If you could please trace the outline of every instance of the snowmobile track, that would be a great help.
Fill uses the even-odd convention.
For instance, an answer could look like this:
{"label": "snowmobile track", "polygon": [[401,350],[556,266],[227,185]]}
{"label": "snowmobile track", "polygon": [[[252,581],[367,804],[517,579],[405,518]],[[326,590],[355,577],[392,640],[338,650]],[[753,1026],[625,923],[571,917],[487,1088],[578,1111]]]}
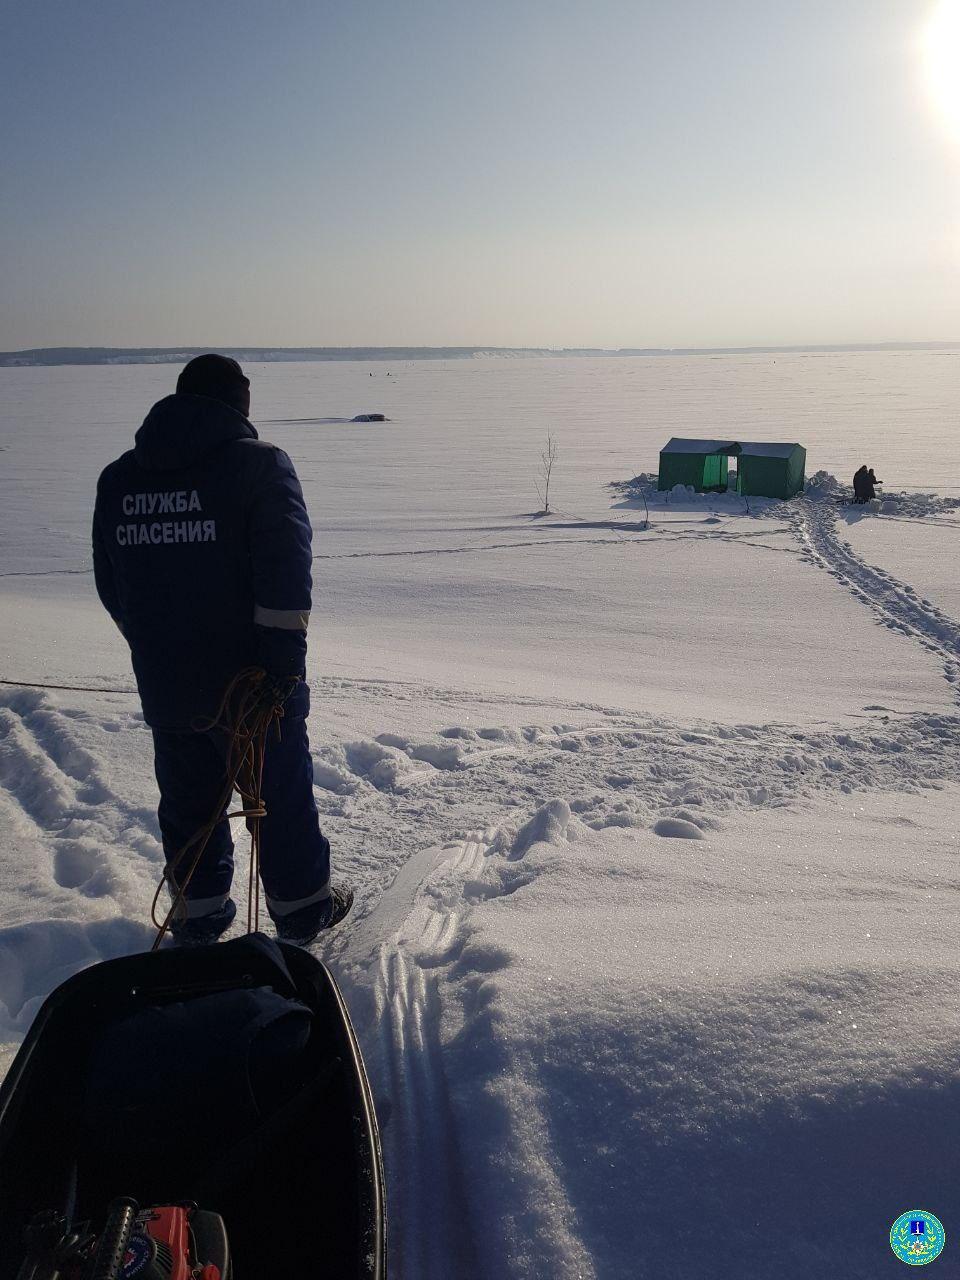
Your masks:
{"label": "snowmobile track", "polygon": [[[114,887],[113,853],[134,848],[141,856],[161,862],[160,848],[145,819],[148,815],[113,792],[107,776],[96,757],[74,737],[70,716],[49,705],[42,695],[33,692],[20,694],[0,694],[0,814],[10,828],[23,832],[48,849],[53,881],[66,890],[78,889],[89,898],[108,896]],[[111,825],[102,819],[108,809],[119,815],[119,821]]]}

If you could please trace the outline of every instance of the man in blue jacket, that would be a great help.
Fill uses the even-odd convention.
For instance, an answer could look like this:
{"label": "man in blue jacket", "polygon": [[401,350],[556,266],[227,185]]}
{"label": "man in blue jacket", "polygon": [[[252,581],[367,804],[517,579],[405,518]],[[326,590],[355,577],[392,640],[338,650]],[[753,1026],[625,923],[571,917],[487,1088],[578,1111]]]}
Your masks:
{"label": "man in blue jacket", "polygon": [[[214,718],[230,681],[246,667],[264,668],[267,686],[284,700],[279,741],[272,733],[266,748],[262,792],[267,815],[261,822],[260,869],[266,904],[281,939],[305,944],[343,918],[352,903],[353,892],[330,884],[328,842],[320,828],[313,792],[313,773],[306,728],[310,692],[305,680],[306,630],[311,604],[311,527],[293,464],[283,451],[261,440],[249,420],[249,382],[236,361],[212,353],[190,360],[179,376],[176,392],[155,404],[135,436],[135,447],[107,467],[99,478],[93,527],[94,570],[99,597],[128,642],[146,722],[153,731],[161,833],[171,881],[179,888],[174,857],[211,818],[226,785],[226,738],[204,726]],[[232,899],[233,843],[225,817],[217,826],[186,888],[171,931],[185,945],[215,941],[230,925],[237,911]]]}

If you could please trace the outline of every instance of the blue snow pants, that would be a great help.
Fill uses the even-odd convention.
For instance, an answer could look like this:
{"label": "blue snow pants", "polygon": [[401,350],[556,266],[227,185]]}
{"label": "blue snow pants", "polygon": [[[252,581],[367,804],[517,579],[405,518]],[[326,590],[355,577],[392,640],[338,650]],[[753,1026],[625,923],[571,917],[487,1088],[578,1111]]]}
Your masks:
{"label": "blue snow pants", "polygon": [[[265,751],[262,796],[267,813],[260,827],[260,873],[269,914],[275,920],[329,897],[330,844],[322,832],[313,793],[313,767],[304,717],[286,714],[280,721],[281,735],[270,734]],[[218,732],[180,732],[154,729],[155,771],[160,793],[158,815],[165,857],[169,863],[196,831],[209,821],[226,784],[226,737]],[[217,912],[229,899],[234,867],[234,848],[229,822],[224,817],[216,826],[185,893],[187,918],[198,918]],[[185,855],[181,867],[188,868],[194,849]]]}

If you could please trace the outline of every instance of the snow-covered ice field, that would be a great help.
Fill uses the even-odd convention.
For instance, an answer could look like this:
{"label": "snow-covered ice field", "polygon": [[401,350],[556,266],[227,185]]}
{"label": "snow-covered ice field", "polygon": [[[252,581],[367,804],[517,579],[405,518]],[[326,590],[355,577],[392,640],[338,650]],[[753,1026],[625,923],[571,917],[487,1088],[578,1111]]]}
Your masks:
{"label": "snow-covered ice field", "polygon": [[[295,458],[316,532],[311,664],[316,795],[339,873],[358,888],[349,924],[318,946],[347,991],[378,1100],[387,1160],[393,1273],[403,1280],[852,1278],[900,1274],[886,1237],[898,1214],[919,1206],[939,1216],[949,1238],[938,1275],[960,1275],[959,1065],[960,586],[960,353],[897,353],[251,365],[254,423]],[[170,366],[0,370],[0,868],[0,1042],[8,1062],[43,996],[77,967],[149,944],[149,900],[161,868],[150,751],[124,647],[94,595],[87,538],[96,476],[176,378]],[[656,468],[658,448],[672,435],[801,441],[808,469],[848,480],[863,461],[887,482],[879,510],[840,507],[828,481],[790,504],[710,496],[643,499],[621,483]],[[560,445],[548,517],[536,518],[535,477],[548,431]],[[383,411],[387,424],[335,421]]]}

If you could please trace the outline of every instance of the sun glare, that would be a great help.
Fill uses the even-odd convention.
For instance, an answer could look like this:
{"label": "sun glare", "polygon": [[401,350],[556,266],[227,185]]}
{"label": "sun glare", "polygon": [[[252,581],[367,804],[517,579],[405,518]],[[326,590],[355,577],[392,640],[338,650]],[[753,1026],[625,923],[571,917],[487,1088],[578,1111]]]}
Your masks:
{"label": "sun glare", "polygon": [[936,106],[946,125],[956,140],[960,142],[960,0],[940,0],[926,26],[922,39],[927,85]]}

